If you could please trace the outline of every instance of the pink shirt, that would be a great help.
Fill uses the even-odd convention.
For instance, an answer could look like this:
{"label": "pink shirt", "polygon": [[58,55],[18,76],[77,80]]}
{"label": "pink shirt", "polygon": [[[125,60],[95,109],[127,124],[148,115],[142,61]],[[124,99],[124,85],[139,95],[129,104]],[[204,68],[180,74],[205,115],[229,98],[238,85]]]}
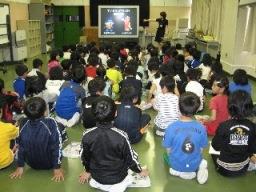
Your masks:
{"label": "pink shirt", "polygon": [[210,101],[209,108],[212,110],[216,110],[216,120],[205,123],[205,125],[207,129],[207,133],[210,135],[215,135],[216,129],[218,128],[219,124],[229,119],[228,106],[228,96],[226,95],[216,95],[218,96],[214,96]]}
{"label": "pink shirt", "polygon": [[57,67],[61,67],[60,63],[58,62],[60,61],[55,60],[51,61],[48,63],[48,74],[52,68]]}

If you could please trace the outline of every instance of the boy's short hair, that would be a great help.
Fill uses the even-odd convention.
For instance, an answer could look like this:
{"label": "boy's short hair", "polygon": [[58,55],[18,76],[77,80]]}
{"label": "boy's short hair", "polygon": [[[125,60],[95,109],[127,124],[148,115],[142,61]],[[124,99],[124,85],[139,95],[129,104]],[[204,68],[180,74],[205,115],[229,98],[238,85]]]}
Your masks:
{"label": "boy's short hair", "polygon": [[107,60],[107,66],[110,68],[112,68],[116,66],[116,61],[113,59],[111,58]]}
{"label": "boy's short hair", "polygon": [[29,99],[25,102],[24,108],[24,112],[27,117],[32,120],[34,120],[43,117],[46,110],[46,103],[42,98],[38,97],[33,97]]}
{"label": "boy's short hair", "polygon": [[90,55],[87,61],[89,66],[90,65],[91,65],[95,67],[96,66],[99,64],[99,59],[97,55],[95,54],[90,54]]}
{"label": "boy's short hair", "polygon": [[81,64],[81,66],[77,66],[73,68],[72,69],[72,80],[77,83],[79,83],[79,84],[85,80],[86,76],[85,75],[84,68]]}
{"label": "boy's short hair", "polygon": [[106,74],[106,69],[102,66],[98,66],[100,67],[97,67],[96,71],[96,75],[99,77],[100,77],[104,78]]}
{"label": "boy's short hair", "polygon": [[4,81],[1,79],[0,80],[0,94],[5,87]]}
{"label": "boy's short hair", "polygon": [[173,77],[171,76],[166,76],[162,78],[160,82],[160,87],[163,89],[165,87],[167,88],[168,92],[170,92],[174,93],[175,85],[175,81]]}
{"label": "boy's short hair", "polygon": [[179,43],[177,43],[175,47],[177,48],[175,49],[181,50],[182,49],[182,45]]}
{"label": "boy's short hair", "polygon": [[106,96],[101,96],[97,98],[96,99],[92,104],[92,113],[94,114],[96,121],[103,124],[106,123],[113,121],[115,117],[116,113],[116,105],[114,101],[110,98]]}
{"label": "boy's short hair", "polygon": [[133,86],[130,86],[122,88],[120,95],[120,98],[121,102],[132,102],[134,98],[135,99],[138,98],[138,92]]}
{"label": "boy's short hair", "polygon": [[126,65],[126,66],[124,70],[125,75],[129,76],[128,75],[136,76],[136,71],[137,73],[136,66],[135,65],[130,64]]}
{"label": "boy's short hair", "polygon": [[182,94],[179,99],[179,105],[180,111],[182,115],[190,117],[194,115],[197,111],[200,105],[200,101],[199,97],[195,94],[191,92],[186,92]]}
{"label": "boy's short hair", "polygon": [[253,108],[253,104],[251,96],[245,91],[239,90],[230,94],[228,100],[228,106],[229,114],[230,114],[232,118],[236,118],[239,119],[247,117],[250,115],[251,115]]}
{"label": "boy's short hair", "polygon": [[56,67],[52,68],[49,72],[49,79],[52,80],[63,80],[63,71],[61,67]]}
{"label": "boy's short hair", "polygon": [[182,62],[178,60],[177,59],[174,63],[173,67],[175,74],[179,74],[184,72],[184,62]]}
{"label": "boy's short hair", "polygon": [[239,69],[235,70],[235,71],[233,75],[233,80],[235,84],[240,85],[247,85],[248,83],[248,77],[246,71],[242,69]]}
{"label": "boy's short hair", "polygon": [[61,63],[61,65],[64,71],[65,70],[70,70],[71,64],[70,60],[68,59],[64,59]]}
{"label": "boy's short hair", "polygon": [[106,85],[105,81],[101,78],[97,77],[93,79],[88,83],[88,89],[91,96],[95,96],[96,94],[96,92],[102,92],[104,89]]}
{"label": "boy's short hair", "polygon": [[33,68],[36,68],[37,69],[43,65],[43,61],[41,59],[37,58],[33,60]]}
{"label": "boy's short hair", "polygon": [[186,73],[186,75],[189,79],[190,80],[199,81],[202,75],[202,73],[201,69],[198,68],[196,69],[189,68]]}
{"label": "boy's short hair", "polygon": [[212,64],[212,56],[211,58],[210,54],[206,53],[207,54],[204,54],[201,62],[202,62],[204,66],[211,66]]}
{"label": "boy's short hair", "polygon": [[15,71],[18,76],[23,76],[27,71],[28,73],[28,67],[26,65],[22,64],[18,64],[15,69]]}
{"label": "boy's short hair", "polygon": [[180,54],[179,54],[175,57],[176,61],[179,61],[184,63],[185,59],[184,55]]}

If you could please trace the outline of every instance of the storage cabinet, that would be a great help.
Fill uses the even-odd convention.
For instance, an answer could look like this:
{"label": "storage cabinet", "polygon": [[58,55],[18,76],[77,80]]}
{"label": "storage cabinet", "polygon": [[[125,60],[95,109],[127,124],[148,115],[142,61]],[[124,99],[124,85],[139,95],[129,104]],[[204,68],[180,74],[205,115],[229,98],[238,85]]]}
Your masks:
{"label": "storage cabinet", "polygon": [[20,30],[24,30],[26,31],[27,43],[26,41],[27,49],[27,54],[29,58],[34,57],[40,54],[41,54],[41,35],[40,24],[40,20],[17,20],[17,29]]}

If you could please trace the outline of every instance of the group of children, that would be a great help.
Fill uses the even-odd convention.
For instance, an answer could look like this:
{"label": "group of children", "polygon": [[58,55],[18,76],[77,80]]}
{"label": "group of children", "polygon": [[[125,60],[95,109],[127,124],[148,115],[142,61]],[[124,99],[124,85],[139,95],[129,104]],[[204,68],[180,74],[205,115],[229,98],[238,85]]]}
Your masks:
{"label": "group of children", "polygon": [[[17,153],[17,170],[9,176],[13,178],[20,178],[23,173],[25,163],[35,169],[53,169],[53,180],[60,181],[64,179],[64,173],[61,167],[62,145],[67,138],[65,128],[74,126],[81,121],[86,130],[82,139],[81,159],[85,169],[81,174],[79,179],[80,183],[89,182],[92,187],[107,191],[123,191],[132,183],[132,179],[128,173],[128,168],[144,177],[149,175],[148,169],[142,169],[138,161],[138,155],[133,149],[131,144],[140,142],[150,125],[151,118],[149,114],[143,113],[141,110],[152,106],[157,112],[154,122],[154,130],[157,136],[164,136],[162,144],[167,151],[167,160],[170,167],[169,174],[186,179],[192,179],[196,177],[200,184],[204,184],[208,178],[207,162],[202,156],[202,150],[208,146],[207,134],[213,136],[212,146],[215,150],[220,151],[220,155],[211,155],[219,173],[226,176],[242,175],[248,170],[254,170],[256,161],[256,138],[255,125],[247,117],[252,114],[253,106],[251,96],[251,89],[246,72],[241,69],[236,70],[233,76],[233,82],[229,83],[228,79],[222,70],[222,66],[218,61],[214,64],[209,54],[202,54],[202,59],[194,44],[187,44],[182,54],[178,43],[175,47],[168,43],[164,44],[160,54],[158,48],[150,44],[144,52],[138,45],[130,50],[125,49],[123,45],[104,45],[98,49],[93,42],[86,46],[64,47],[62,52],[53,51],[50,55],[47,75],[41,73],[43,62],[37,58],[33,62],[33,69],[29,72],[27,66],[22,64],[16,66],[17,77],[13,83],[14,92],[8,95],[4,88],[4,81],[0,79],[2,120],[10,123],[0,122],[0,169],[7,167],[14,161],[14,154]],[[5,118],[5,105],[12,111],[14,102],[19,103],[21,110],[18,112],[26,116],[17,121],[12,118]],[[208,117],[194,115],[205,109],[206,91],[212,95],[209,105],[212,114]],[[143,92],[147,93],[143,99]]]}

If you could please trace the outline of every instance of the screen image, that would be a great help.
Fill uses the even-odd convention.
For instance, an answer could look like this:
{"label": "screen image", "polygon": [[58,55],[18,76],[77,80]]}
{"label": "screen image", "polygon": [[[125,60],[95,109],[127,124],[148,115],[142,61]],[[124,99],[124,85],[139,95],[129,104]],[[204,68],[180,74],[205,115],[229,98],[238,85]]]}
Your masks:
{"label": "screen image", "polygon": [[138,37],[139,21],[139,6],[99,6],[99,23],[98,21],[99,29],[99,37],[104,38],[136,38]]}

